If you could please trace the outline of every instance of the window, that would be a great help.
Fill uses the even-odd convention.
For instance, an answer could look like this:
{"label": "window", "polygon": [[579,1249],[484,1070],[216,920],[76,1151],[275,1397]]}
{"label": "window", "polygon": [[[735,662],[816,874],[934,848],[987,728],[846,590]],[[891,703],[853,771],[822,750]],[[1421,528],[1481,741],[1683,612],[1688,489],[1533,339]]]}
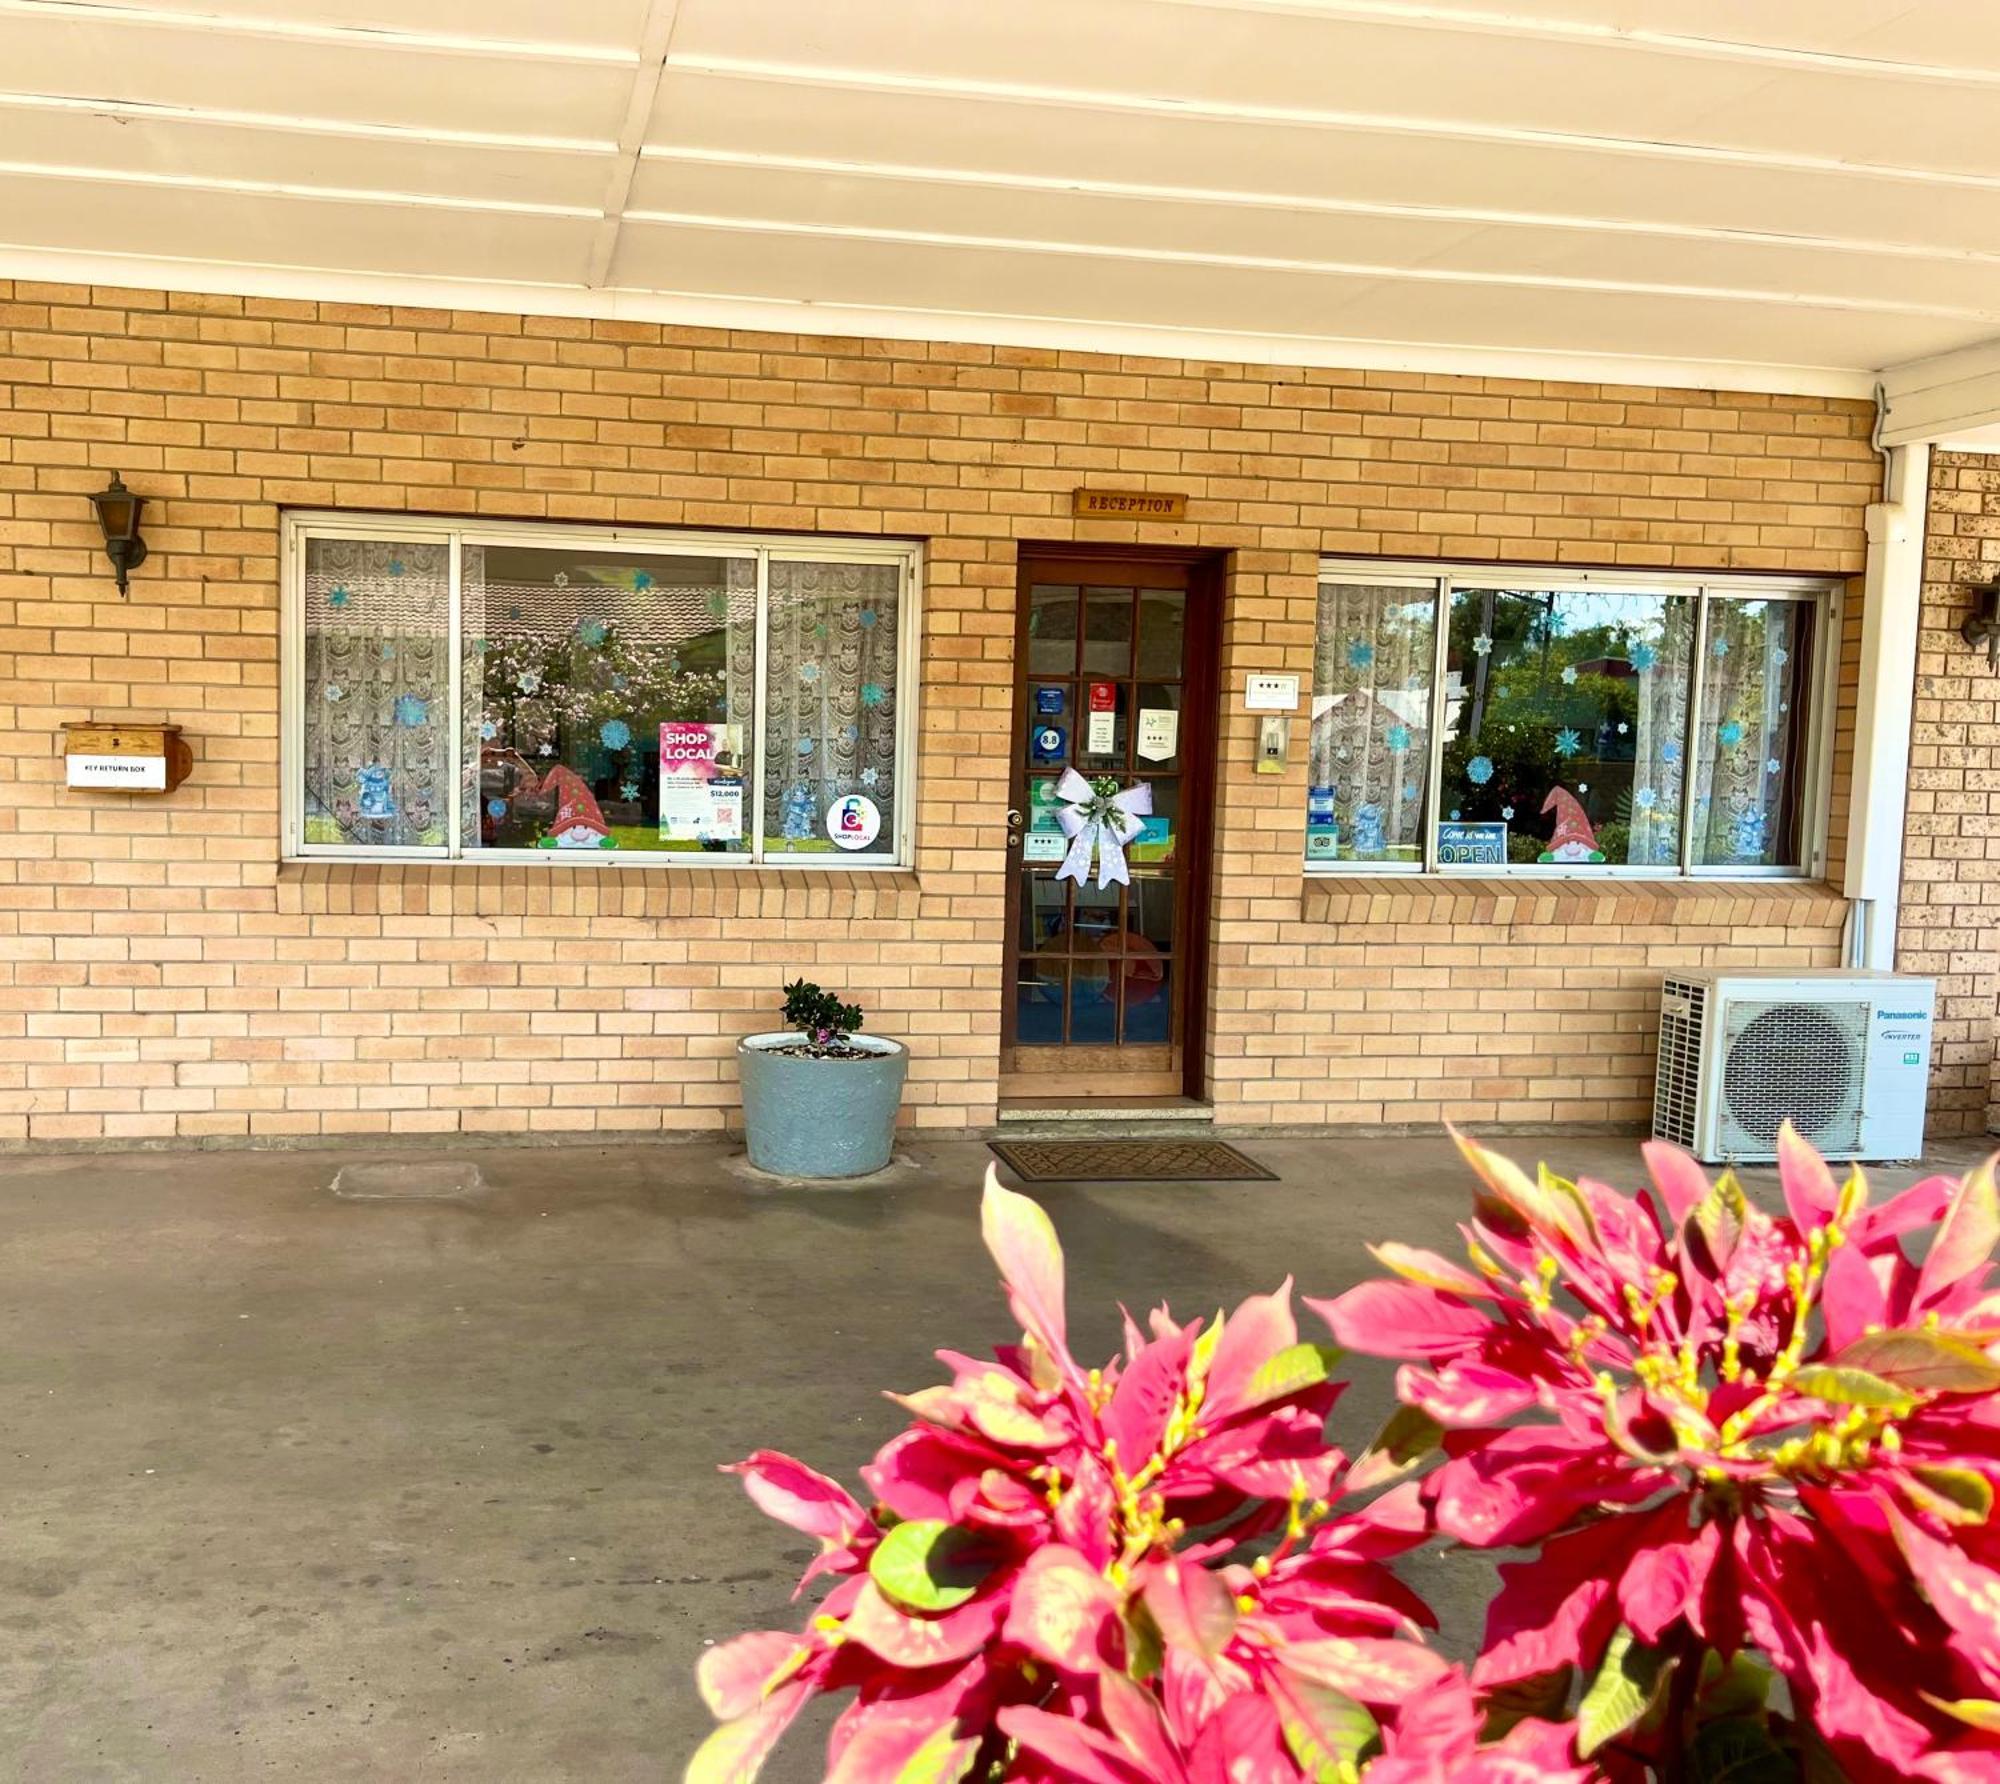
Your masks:
{"label": "window", "polygon": [[1329,565],[1322,574],[1315,644],[1306,843],[1309,866],[1486,871],[1795,874],[1809,869],[1816,824],[1815,694],[1828,593],[1823,585],[1385,567]]}
{"label": "window", "polygon": [[915,553],[910,546],[483,525],[461,528],[297,516],[288,522],[287,836],[293,854],[558,859],[571,862],[800,862],[824,867],[891,864],[907,854]]}

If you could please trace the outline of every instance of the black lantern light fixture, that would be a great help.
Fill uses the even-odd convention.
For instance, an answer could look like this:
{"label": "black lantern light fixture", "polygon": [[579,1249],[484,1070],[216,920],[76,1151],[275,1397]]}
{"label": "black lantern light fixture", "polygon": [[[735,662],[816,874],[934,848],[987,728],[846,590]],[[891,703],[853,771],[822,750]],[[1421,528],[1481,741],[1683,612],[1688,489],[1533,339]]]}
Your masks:
{"label": "black lantern light fixture", "polygon": [[114,473],[108,488],[90,497],[103,535],[105,552],[112,564],[121,598],[127,594],[129,573],[145,560],[147,549],[139,531],[144,498],[128,490],[119,475]]}
{"label": "black lantern light fixture", "polygon": [[1987,655],[1989,670],[2000,671],[2000,579],[1990,583],[1973,587],[1970,591],[1974,602],[1973,611],[1961,622],[1960,633],[1966,643],[1976,649],[1984,649]]}

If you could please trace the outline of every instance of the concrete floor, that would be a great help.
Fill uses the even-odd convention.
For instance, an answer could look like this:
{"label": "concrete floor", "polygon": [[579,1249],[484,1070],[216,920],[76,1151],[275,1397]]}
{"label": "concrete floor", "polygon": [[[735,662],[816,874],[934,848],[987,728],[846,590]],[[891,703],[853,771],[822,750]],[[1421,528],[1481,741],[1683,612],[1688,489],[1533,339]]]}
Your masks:
{"label": "concrete floor", "polygon": [[[324,1152],[16,1156],[0,1162],[0,1775],[27,1780],[672,1778],[708,1724],[689,1677],[704,1641],[796,1618],[787,1596],[809,1545],[759,1516],[715,1465],[772,1445],[846,1478],[900,1420],[877,1390],[935,1381],[934,1346],[974,1350],[1012,1335],[978,1243],[975,1207],[984,1147],[932,1143],[864,1190],[810,1191],[754,1185],[723,1149],[702,1146],[476,1150],[405,1156],[479,1166],[488,1188],[463,1202],[355,1201],[329,1193],[335,1170],[376,1154]],[[1467,1182],[1444,1140],[1246,1140],[1282,1183],[1045,1189],[1070,1254],[1072,1325],[1080,1355],[1113,1352],[1117,1301],[1206,1311],[1297,1272],[1303,1292],[1331,1294],[1368,1271],[1367,1238],[1449,1245]],[[1488,1576],[1479,1558],[1424,1554],[1408,1570],[1445,1616],[1448,1647],[1473,1643]],[[1389,1370],[1362,1362],[1336,1426],[1353,1448],[1388,1405]],[[1631,1141],[1554,1140],[1562,1168],[1636,1181]],[[817,1778],[816,1730],[800,1729],[767,1777]]]}

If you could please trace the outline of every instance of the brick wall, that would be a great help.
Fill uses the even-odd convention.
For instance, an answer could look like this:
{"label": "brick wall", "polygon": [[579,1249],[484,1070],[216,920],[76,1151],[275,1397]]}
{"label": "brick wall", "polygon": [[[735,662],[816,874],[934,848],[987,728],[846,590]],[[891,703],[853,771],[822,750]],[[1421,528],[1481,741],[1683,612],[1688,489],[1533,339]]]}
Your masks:
{"label": "brick wall", "polygon": [[[717,1129],[735,1104],[732,1037],[765,1023],[781,972],[842,984],[915,1049],[908,1118],[940,1130],[988,1123],[995,1104],[1016,542],[1153,540],[1230,551],[1224,667],[1309,671],[1320,553],[1855,574],[1877,471],[1864,403],[1219,364],[0,283],[0,907],[0,1140],[224,1139],[396,1132]],[[280,867],[278,858],[277,513],[286,506],[907,535],[927,541],[918,858],[913,874],[571,874],[515,868]],[[1835,958],[1838,902],[1807,888],[1732,900],[1599,887],[1345,890],[1302,883],[1303,762],[1282,779],[1253,775],[1254,720],[1228,710],[1217,806],[1210,1066],[1219,1115],[1237,1121],[1637,1120],[1650,1098],[1651,987],[1662,965]],[[188,727],[196,775],[165,801],[67,793],[59,784],[58,725],[79,716],[153,716]],[[114,468],[147,497],[151,558],[119,602],[84,498]],[[1186,524],[1073,523],[1068,492],[1082,481],[1191,491]]]}
{"label": "brick wall", "polygon": [[2000,1052],[1996,1052],[1996,1027],[2000,1027],[2000,679],[1962,638],[1958,628],[1973,606],[1967,586],[2000,576],[2000,457],[1938,451],[1933,455],[1913,725],[1909,806],[1898,940],[1898,966],[1939,979],[1939,1026],[1931,1097],[1932,1131],[1965,1134],[2000,1128]]}

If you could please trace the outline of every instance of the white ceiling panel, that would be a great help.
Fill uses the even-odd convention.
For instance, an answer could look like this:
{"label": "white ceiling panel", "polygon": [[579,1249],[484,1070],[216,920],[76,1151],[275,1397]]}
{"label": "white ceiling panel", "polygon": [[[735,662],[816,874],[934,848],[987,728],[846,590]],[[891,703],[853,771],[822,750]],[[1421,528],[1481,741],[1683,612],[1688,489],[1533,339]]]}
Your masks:
{"label": "white ceiling panel", "polygon": [[[1539,352],[1630,353],[1670,358],[1698,335],[1709,358],[1755,360],[1771,343],[1770,323],[1723,301],[1492,285],[1473,287],[1329,274],[1113,259],[1085,254],[900,243],[802,233],[631,223],[624,229],[615,275],[630,287],[861,306],[875,302],[889,280],[910,306],[965,315],[1031,315],[1082,322],[1120,320],[1173,331],[1211,325],[1311,337],[1513,347]],[[1852,312],[1794,309],[1782,318],[1795,363],[1840,365],[1869,334],[1873,318]],[[1952,326],[1917,318],[1907,325],[1911,338],[1935,342],[1957,338]]]}
{"label": "white ceiling panel", "polygon": [[0,163],[106,173],[137,172],[189,182],[276,182],[295,186],[455,199],[466,203],[599,208],[612,164],[611,154],[499,148],[390,137],[343,137],[325,132],[230,124],[168,114],[0,104]]}
{"label": "white ceiling panel", "polygon": [[647,0],[423,0],[374,0],[373,4],[349,5],[337,0],[118,0],[117,10],[193,20],[246,29],[290,27],[302,30],[376,32],[543,45],[629,56],[638,44]]}
{"label": "white ceiling panel", "polygon": [[[1665,40],[1709,45],[1717,53],[1751,54],[1769,49],[1882,59],[1931,66],[2000,70],[2000,10],[1979,0],[1675,0],[1672,5],[1635,4],[1633,0],[1536,0],[1530,8],[1511,0],[1453,0],[1448,15],[1455,26],[1485,21],[1494,29],[1549,31],[1566,27],[1615,34],[1640,44]],[[1418,17],[1439,11],[1429,0],[1358,0],[1371,16],[1397,10]],[[1346,0],[1286,0],[1301,9],[1336,17],[1355,8]],[[1233,0],[1187,0],[1196,6],[1229,5]]]}
{"label": "white ceiling panel", "polygon": [[129,100],[177,108],[247,109],[421,131],[472,132],[513,137],[611,138],[631,86],[631,68],[617,64],[395,47],[388,39],[364,37],[337,45],[307,38],[251,35],[219,29],[201,32],[121,17],[98,20],[66,12],[0,12],[0,86],[11,92]]}
{"label": "white ceiling panel", "polygon": [[649,151],[758,162],[813,161],[831,171],[877,167],[933,170],[947,181],[987,176],[1060,186],[1235,194],[1261,202],[1394,206],[1652,227],[1933,248],[1948,256],[1974,248],[2000,252],[2000,180],[1984,184],[1761,165],[1732,157],[1669,156],[1644,147],[1625,154],[1579,144],[1497,139],[1477,144],[1419,130],[1243,122],[1075,108],[1060,113],[1060,129],[1030,101],[868,91],[670,68],[663,83]]}
{"label": "white ceiling panel", "polygon": [[1956,312],[2000,327],[2000,258],[1916,257],[1818,247],[1794,241],[1707,240],[1693,263],[1687,238],[1530,223],[1498,225],[1451,217],[1343,213],[1210,200],[1147,198],[907,176],[832,174],[819,170],[653,158],[642,163],[626,214],[768,219],[889,237],[932,234],[1051,244],[1194,259],[1342,263],[1442,277],[1453,272],[1574,284],[1635,285],[1676,292],[1694,288],[1777,304]]}
{"label": "white ceiling panel", "polygon": [[497,281],[521,277],[537,282],[580,278],[594,224],[583,220],[344,202],[302,201],[294,197],[9,176],[0,181],[0,265],[8,246],[92,252],[111,244],[122,254],[228,265],[277,266]]}
{"label": "white ceiling panel", "polygon": [[2000,338],[2000,2],[1987,0],[1226,0],[160,0],[0,0],[0,277],[59,277],[763,326],[1336,364],[1402,365],[1863,393],[1882,369]]}

